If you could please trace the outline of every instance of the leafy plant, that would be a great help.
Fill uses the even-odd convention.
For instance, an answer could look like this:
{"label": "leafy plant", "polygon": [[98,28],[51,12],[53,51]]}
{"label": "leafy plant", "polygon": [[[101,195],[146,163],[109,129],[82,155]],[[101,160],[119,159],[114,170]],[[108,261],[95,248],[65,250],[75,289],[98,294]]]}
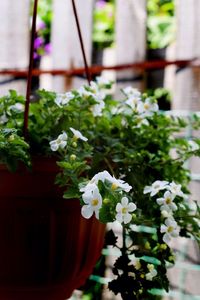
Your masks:
{"label": "leafy plant", "polygon": [[115,14],[115,8],[114,1],[110,1],[108,2],[104,0],[97,0],[96,3],[93,16],[93,43],[95,48],[97,49],[101,49],[107,47],[108,47],[113,43],[114,39],[114,34]]}
{"label": "leafy plant", "polygon": [[175,34],[175,29],[174,6],[174,1],[172,0],[168,0],[164,1],[160,0],[148,0],[147,3],[148,18],[147,19],[147,45],[149,49],[165,48],[167,46],[174,40]]}
{"label": "leafy plant", "polygon": [[119,255],[113,267],[114,279],[109,284],[109,288],[116,294],[120,293],[123,299],[156,299],[152,294],[152,289],[157,288],[168,290],[169,284],[166,273],[168,266],[174,264],[175,257],[170,245],[172,239],[179,236],[193,237],[200,243],[200,232],[199,227],[200,209],[196,201],[189,199],[188,185],[190,181],[190,173],[184,164],[191,156],[200,156],[200,140],[196,138],[189,140],[184,139],[180,134],[189,124],[195,129],[200,128],[200,118],[198,114],[192,114],[188,120],[159,112],[157,102],[154,96],[150,97],[130,87],[124,88],[122,99],[117,101],[107,93],[112,83],[97,77],[97,83],[92,81],[90,86],[84,86],[76,90],[62,94],[42,90],[38,92],[39,101],[30,104],[29,121],[29,142],[24,141],[22,131],[23,124],[24,98],[11,91],[9,95],[0,98],[0,162],[8,165],[10,169],[17,169],[16,161],[23,161],[29,168],[31,161],[31,157],[37,155],[55,157],[61,172],[57,175],[56,183],[64,189],[64,199],[79,198],[82,206],[81,213],[83,217],[88,218],[94,215],[103,223],[117,222],[121,224],[123,240],[121,246],[113,231],[108,235],[107,242],[110,246],[118,249]]}

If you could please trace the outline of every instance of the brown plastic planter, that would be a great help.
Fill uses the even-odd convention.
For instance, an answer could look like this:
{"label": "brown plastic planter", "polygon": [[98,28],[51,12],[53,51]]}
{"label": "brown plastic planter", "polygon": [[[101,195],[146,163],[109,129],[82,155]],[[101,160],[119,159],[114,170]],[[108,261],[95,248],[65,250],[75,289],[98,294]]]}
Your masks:
{"label": "brown plastic planter", "polygon": [[56,169],[55,161],[36,159],[33,164],[33,173],[23,169],[13,174],[7,171],[4,166],[0,165],[0,239],[1,243],[0,248],[0,299],[5,300],[63,300],[69,297],[75,288],[80,287],[85,281],[91,273],[96,262],[100,255],[104,239],[105,226],[93,218],[86,220],[81,217],[79,200],[69,200],[63,199],[60,191],[54,184]]}

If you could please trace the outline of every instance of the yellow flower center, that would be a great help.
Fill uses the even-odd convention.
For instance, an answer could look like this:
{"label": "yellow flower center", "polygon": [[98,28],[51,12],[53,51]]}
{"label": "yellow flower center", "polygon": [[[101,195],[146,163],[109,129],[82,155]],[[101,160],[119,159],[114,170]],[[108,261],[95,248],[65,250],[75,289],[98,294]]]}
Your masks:
{"label": "yellow flower center", "polygon": [[173,226],[169,226],[167,230],[168,234],[169,233],[173,232],[173,228],[174,230]]}
{"label": "yellow flower center", "polygon": [[99,201],[97,200],[99,199],[93,199],[91,202],[92,206],[97,206]]}
{"label": "yellow flower center", "polygon": [[150,108],[150,105],[146,103],[145,102],[144,107],[146,110]]}
{"label": "yellow flower center", "polygon": [[122,214],[126,214],[127,212],[127,208],[123,207],[122,210]]}
{"label": "yellow flower center", "polygon": [[112,183],[111,189],[114,190],[116,190],[118,187],[119,186],[115,183]]}
{"label": "yellow flower center", "polygon": [[171,204],[172,200],[171,202],[171,198],[167,197],[169,198],[166,198],[166,204]]}

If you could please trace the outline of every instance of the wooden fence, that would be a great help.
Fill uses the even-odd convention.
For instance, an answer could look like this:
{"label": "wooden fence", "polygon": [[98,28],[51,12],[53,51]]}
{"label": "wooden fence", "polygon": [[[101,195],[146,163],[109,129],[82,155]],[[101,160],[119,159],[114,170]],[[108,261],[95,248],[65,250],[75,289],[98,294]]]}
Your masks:
{"label": "wooden fence", "polygon": [[[157,66],[165,69],[165,85],[173,94],[172,108],[176,110],[194,111],[200,111],[200,71],[198,59],[200,55],[200,0],[176,0],[176,21],[177,25],[176,40],[167,50],[167,59],[174,63],[157,62]],[[103,74],[118,81],[118,89],[125,85],[132,85],[142,90],[145,90],[145,69],[149,67],[156,68],[156,63],[152,64],[144,61],[146,60],[146,22],[147,18],[146,7],[146,0],[116,0],[115,37],[115,47],[104,51],[102,64],[107,67],[91,68],[98,73],[103,70]],[[70,0],[52,0],[53,17],[51,38],[52,54],[42,60],[42,68],[48,71],[40,77],[42,87],[62,92],[68,90],[72,87],[76,87],[85,82],[82,76],[71,76],[83,73],[83,61]],[[30,19],[29,15],[30,7],[30,0],[0,0],[0,7],[0,95],[4,94],[11,88],[25,94],[28,59]],[[179,284],[179,292],[175,292],[167,299],[200,299],[200,289],[199,285],[200,275],[198,268],[193,268],[189,262],[185,262],[185,258],[188,254],[197,265],[200,259],[198,254],[190,244],[179,244],[179,251],[185,250],[184,256],[176,271],[171,272],[172,283]],[[91,64],[92,56],[92,33],[94,0],[76,0],[81,27],[88,63]],[[191,166],[195,179],[192,183],[192,191],[195,197],[199,199],[200,181],[199,183],[200,165],[199,159],[191,162]],[[193,297],[184,296],[183,289],[188,295],[193,293]],[[196,58],[195,64],[189,63]],[[17,74],[16,70],[22,71]]]}

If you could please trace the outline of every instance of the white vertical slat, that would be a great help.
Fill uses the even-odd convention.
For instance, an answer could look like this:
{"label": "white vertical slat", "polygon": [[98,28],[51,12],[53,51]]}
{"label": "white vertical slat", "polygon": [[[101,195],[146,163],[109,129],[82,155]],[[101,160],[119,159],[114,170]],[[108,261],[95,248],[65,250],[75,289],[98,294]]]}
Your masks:
{"label": "white vertical slat", "polygon": [[[17,4],[15,0],[0,0],[0,18],[1,22],[0,29],[0,69],[9,68],[27,68],[28,64],[29,42],[29,37],[30,29],[29,31],[30,17],[30,0],[17,0]],[[18,80],[10,83],[0,85],[0,93],[2,94],[6,93],[10,88],[18,90],[18,92],[23,93],[25,92],[25,87],[26,85],[25,80]],[[11,79],[11,76],[0,76],[0,82]]]}
{"label": "white vertical slat", "polygon": [[[177,33],[175,53],[175,59],[192,59],[195,57],[199,57],[200,53],[200,21],[199,17],[200,13],[200,1],[192,0],[176,0]],[[173,77],[174,81],[174,94],[172,106],[172,109],[192,111],[200,110],[200,91],[199,70],[195,71],[190,68],[184,68],[180,69],[176,68],[176,75]],[[189,294],[200,295],[199,278],[199,274],[188,270],[178,270],[174,268],[169,274],[170,280],[174,285],[179,287],[180,291],[185,290]],[[176,241],[175,248],[182,252],[185,251],[194,261],[198,261],[197,253],[195,250],[195,246],[194,242],[185,240],[180,241]],[[191,199],[200,200],[199,195],[200,183],[193,181],[189,188],[192,195]],[[190,161],[190,169],[192,173],[200,173],[200,159],[192,158]],[[181,258],[187,263],[192,263],[185,258]],[[181,280],[185,277],[185,281]]]}
{"label": "white vertical slat", "polygon": [[[83,67],[84,65],[76,26],[71,1],[67,0],[53,0],[53,10],[54,14],[52,28],[52,54],[53,68],[55,69],[60,68],[64,69],[68,69],[72,67]],[[76,0],[76,5],[80,23],[83,38],[88,64],[91,60],[92,38],[92,20],[93,4],[93,0],[81,1],[83,0]],[[62,77],[56,77],[53,82],[53,87],[55,90],[60,92],[66,90],[66,79]],[[78,84],[74,82],[74,85]]]}
{"label": "white vertical slat", "polygon": [[[117,7],[116,14],[116,64],[123,64],[137,62],[145,60],[146,46],[146,0],[116,0]],[[131,79],[140,75],[141,75],[141,71],[135,71],[130,70],[126,71],[122,71],[118,72],[117,77],[118,79],[123,78],[132,80]],[[141,81],[136,81],[132,84],[141,89],[142,87]],[[120,88],[124,84],[119,84]],[[129,84],[127,82],[125,85]]]}
{"label": "white vertical slat", "polygon": [[[176,59],[192,59],[195,57],[199,57],[200,53],[200,21],[199,17],[200,13],[200,2],[195,0],[176,0],[177,24],[177,32],[176,55]],[[196,73],[194,73],[192,69],[186,68],[177,72],[175,83],[175,97],[173,105],[173,109],[184,109],[199,110],[200,108],[199,95],[200,97],[198,83],[196,79]]]}

